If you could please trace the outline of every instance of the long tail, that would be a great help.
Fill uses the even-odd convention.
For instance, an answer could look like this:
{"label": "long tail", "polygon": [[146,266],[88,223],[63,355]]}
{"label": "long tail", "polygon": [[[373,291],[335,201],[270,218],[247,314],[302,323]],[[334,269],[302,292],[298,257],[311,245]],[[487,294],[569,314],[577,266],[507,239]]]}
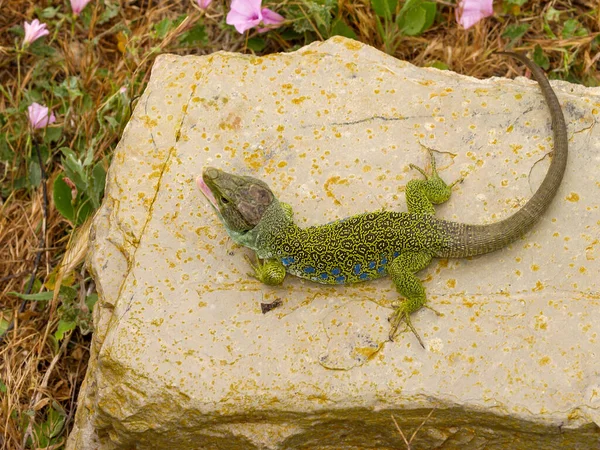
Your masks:
{"label": "long tail", "polygon": [[550,111],[554,140],[554,154],[548,172],[539,188],[531,198],[521,209],[511,216],[499,222],[485,225],[473,225],[439,220],[439,225],[450,239],[448,243],[437,255],[443,257],[462,257],[478,255],[498,250],[517,239],[530,229],[548,207],[560,186],[566,166],[568,155],[568,139],[566,125],[561,107],[557,98],[544,73],[538,66],[523,55],[509,52],[498,52],[501,54],[508,55],[519,60],[529,68],[534,78],[539,84]]}

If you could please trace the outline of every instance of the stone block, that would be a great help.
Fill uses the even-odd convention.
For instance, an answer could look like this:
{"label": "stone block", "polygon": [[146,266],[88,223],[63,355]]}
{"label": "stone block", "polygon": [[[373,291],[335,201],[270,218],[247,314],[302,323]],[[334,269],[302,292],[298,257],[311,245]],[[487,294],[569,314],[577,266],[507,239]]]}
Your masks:
{"label": "stone block", "polygon": [[[569,133],[570,153],[566,175],[553,204],[532,231],[504,249],[478,258],[435,261],[421,274],[431,304],[443,317],[425,308],[412,317],[427,347],[421,348],[412,333],[402,333],[395,342],[388,342],[390,304],[398,297],[388,278],[352,286],[323,286],[289,276],[281,287],[268,287],[247,276],[246,249],[233,244],[194,181],[206,165],[263,179],[283,201],[292,204],[298,224],[309,226],[380,208],[405,210],[404,189],[408,181],[419,176],[408,164],[429,165],[425,146],[434,148],[441,176],[448,182],[464,176],[449,202],[437,208],[438,217],[470,223],[490,223],[508,216],[530,198],[546,173],[553,144],[549,113],[537,84],[524,78],[479,80],[447,71],[416,67],[357,42],[338,37],[288,53],[260,57],[220,52],[204,57],[159,55],[151,77],[113,157],[104,202],[94,219],[89,262],[101,296],[94,312],[95,326],[92,353],[68,449],[180,449],[405,448],[391,415],[408,437],[425,420],[412,448],[598,448],[600,444],[600,151],[600,91],[557,81],[552,83],[565,112]],[[263,315],[260,304],[277,301],[282,305]]]}

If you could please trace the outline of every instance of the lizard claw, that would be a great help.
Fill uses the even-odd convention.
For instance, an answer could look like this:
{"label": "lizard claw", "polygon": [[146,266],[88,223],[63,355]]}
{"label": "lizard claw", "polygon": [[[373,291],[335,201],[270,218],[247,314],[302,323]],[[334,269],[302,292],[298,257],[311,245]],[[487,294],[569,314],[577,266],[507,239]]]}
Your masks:
{"label": "lizard claw", "polygon": [[256,261],[256,265],[247,254],[244,254],[244,258],[253,270],[252,272],[247,272],[247,275],[253,278],[260,280],[259,276],[260,270],[259,265],[260,267],[260,262],[257,257]]}
{"label": "lizard claw", "polygon": [[[439,177],[437,172],[436,163],[433,153],[434,149],[432,149],[419,142],[422,147],[428,151],[430,157],[432,170],[431,176],[428,176],[424,170],[417,166],[413,164],[409,164],[409,167],[418,171],[424,176],[426,180],[434,179],[437,177]],[[460,177],[449,185],[448,184],[448,189],[452,189],[455,185],[463,182],[465,177]]]}

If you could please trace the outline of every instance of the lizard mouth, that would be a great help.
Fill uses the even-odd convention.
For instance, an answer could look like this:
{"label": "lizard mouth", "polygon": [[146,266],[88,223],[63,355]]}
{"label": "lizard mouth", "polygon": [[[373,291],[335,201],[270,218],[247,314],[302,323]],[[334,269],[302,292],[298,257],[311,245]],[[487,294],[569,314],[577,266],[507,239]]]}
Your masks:
{"label": "lizard mouth", "polygon": [[215,209],[217,209],[217,203],[215,198],[212,192],[208,186],[205,182],[202,175],[199,175],[196,179],[196,184],[199,189]]}

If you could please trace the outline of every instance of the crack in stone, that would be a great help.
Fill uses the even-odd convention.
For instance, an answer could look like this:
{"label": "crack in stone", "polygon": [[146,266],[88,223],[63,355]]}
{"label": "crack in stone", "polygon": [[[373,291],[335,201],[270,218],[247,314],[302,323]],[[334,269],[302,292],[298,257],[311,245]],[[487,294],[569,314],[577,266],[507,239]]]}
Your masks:
{"label": "crack in stone", "polygon": [[389,117],[376,115],[368,118],[360,119],[354,121],[342,122],[335,122],[330,125],[337,126],[342,126],[353,125],[371,121],[379,120],[384,121],[397,121],[408,120],[408,117]]}
{"label": "crack in stone", "polygon": [[188,109],[196,90],[196,85],[192,85],[190,94],[186,103],[182,109],[183,110],[183,114],[181,118],[175,128],[175,142],[178,143],[180,139],[181,135],[181,129],[184,122],[188,114]]}
{"label": "crack in stone", "polygon": [[[127,271],[119,290],[117,298],[121,298],[122,290],[123,290],[130,275],[138,248],[147,227],[150,222],[153,215],[153,209],[160,190],[162,179],[175,147],[171,146],[165,159],[161,166],[160,173],[158,177],[154,194],[150,202],[149,208],[137,239],[135,236],[129,240],[124,237],[128,235],[127,231],[122,230],[125,241],[130,243],[134,250],[129,256],[129,258],[125,258],[127,262]],[[127,304],[124,311],[119,319],[119,321],[123,319],[124,315],[130,310],[134,295],[132,295]],[[154,151],[158,151],[158,147],[155,140],[153,131],[149,131]],[[147,108],[149,99],[152,97],[152,93],[149,93],[144,104],[144,112],[148,114]]]}

